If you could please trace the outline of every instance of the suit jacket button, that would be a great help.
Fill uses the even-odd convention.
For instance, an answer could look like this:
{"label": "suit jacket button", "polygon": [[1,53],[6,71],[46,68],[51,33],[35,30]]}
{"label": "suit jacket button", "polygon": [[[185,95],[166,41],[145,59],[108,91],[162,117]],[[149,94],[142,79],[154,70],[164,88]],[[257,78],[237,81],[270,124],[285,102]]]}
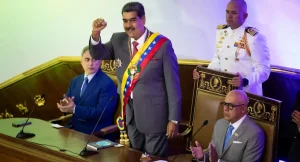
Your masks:
{"label": "suit jacket button", "polygon": [[225,60],[228,60],[228,58],[225,58]]}
{"label": "suit jacket button", "polygon": [[224,69],[225,72],[227,72],[227,69]]}
{"label": "suit jacket button", "polygon": [[230,48],[229,44],[227,47],[228,48]]}

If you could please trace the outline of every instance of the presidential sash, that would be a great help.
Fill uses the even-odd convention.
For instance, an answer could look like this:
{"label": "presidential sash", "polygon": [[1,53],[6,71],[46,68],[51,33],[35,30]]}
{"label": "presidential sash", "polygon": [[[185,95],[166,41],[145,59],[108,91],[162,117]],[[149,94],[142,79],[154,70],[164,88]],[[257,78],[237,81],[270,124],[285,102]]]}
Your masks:
{"label": "presidential sash", "polygon": [[141,75],[146,66],[151,59],[156,53],[167,39],[167,38],[163,36],[158,33],[154,33],[148,38],[142,47],[138,51],[134,56],[128,65],[123,75],[121,87],[121,95],[122,107],[120,116],[117,119],[117,124],[121,132],[125,130],[125,119],[124,121],[126,114],[126,106],[128,102],[128,100],[137,81]]}

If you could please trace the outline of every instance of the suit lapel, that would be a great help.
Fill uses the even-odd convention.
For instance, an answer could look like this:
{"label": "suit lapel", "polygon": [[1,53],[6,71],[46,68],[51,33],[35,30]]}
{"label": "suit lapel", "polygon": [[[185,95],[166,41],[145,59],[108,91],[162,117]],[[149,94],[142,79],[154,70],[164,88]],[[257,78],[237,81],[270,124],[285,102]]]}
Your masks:
{"label": "suit lapel", "polygon": [[[79,78],[77,83],[73,86],[76,86],[74,87],[74,91],[73,95],[75,98],[75,102],[76,100],[75,104],[76,103],[80,101],[80,97],[81,89],[84,79],[84,74],[82,74]],[[72,97],[71,95],[70,97]]]}
{"label": "suit lapel", "polygon": [[[239,138],[245,131],[247,127],[247,124],[248,118],[246,115],[246,117],[238,128],[232,135],[222,153],[221,158],[224,155],[231,146],[233,142],[233,141],[237,141]],[[224,144],[224,139],[223,142]]]}
{"label": "suit lapel", "polygon": [[101,75],[102,72],[100,68],[98,71],[89,83],[86,89],[80,98],[80,103],[82,103],[86,98],[86,97],[90,95],[90,94],[97,85],[98,83],[98,75]]}

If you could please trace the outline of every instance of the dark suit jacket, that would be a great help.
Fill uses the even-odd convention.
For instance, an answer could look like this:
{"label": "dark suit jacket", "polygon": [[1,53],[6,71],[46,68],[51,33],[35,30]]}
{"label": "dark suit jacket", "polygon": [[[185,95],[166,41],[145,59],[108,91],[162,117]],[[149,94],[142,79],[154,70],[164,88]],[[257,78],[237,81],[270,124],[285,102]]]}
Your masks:
{"label": "dark suit jacket", "polygon": [[[133,108],[130,108],[127,104],[126,111],[126,124],[128,124],[131,120],[134,117],[137,128],[141,133],[159,133],[166,132],[168,121],[173,120],[180,121],[181,117],[181,93],[178,70],[178,64],[176,56],[172,47],[171,41],[167,40],[148,63],[136,84],[133,90]],[[90,53],[93,58],[104,60],[113,60],[120,59],[122,63],[122,67],[116,68],[116,73],[119,84],[119,91],[123,75],[130,61],[130,55],[128,43],[130,39],[126,33],[113,33],[110,41],[105,44],[100,43],[94,47],[90,42]]]}
{"label": "dark suit jacket", "polygon": [[[236,131],[232,135],[222,153],[222,150],[227,129],[230,123],[224,119],[221,119],[217,121],[214,127],[213,137],[211,142],[215,145],[218,156],[221,162],[260,162],[264,148],[264,144],[265,138],[264,133],[259,126],[258,126],[247,116],[243,121]],[[208,154],[205,155],[208,157]]]}
{"label": "dark suit jacket", "polygon": [[[105,111],[96,129],[96,131],[113,124],[113,119],[117,101],[117,91],[116,87],[111,79],[104,73],[103,73],[100,68],[93,78],[89,83],[84,93],[80,96],[81,89],[84,79],[84,74],[78,76],[72,79],[71,83],[68,90],[67,96],[71,97],[73,96],[75,97],[74,101],[76,106],[75,109],[75,113],[73,116],[70,124],[74,127],[75,130],[88,134],[90,134],[95,126],[97,122],[107,103],[109,102]],[[110,100],[113,95],[114,99],[110,101]]]}
{"label": "dark suit jacket", "polygon": [[295,138],[291,146],[288,157],[288,162],[300,162],[300,133],[298,133],[295,137]]}
{"label": "dark suit jacket", "polygon": [[[288,157],[288,161],[291,162],[300,162],[300,134],[298,130],[298,126],[293,122],[290,123],[292,123],[290,127],[291,131],[291,134],[295,135],[294,140],[291,146]],[[296,110],[300,112],[300,89],[297,93],[297,94],[294,106],[294,110]]]}

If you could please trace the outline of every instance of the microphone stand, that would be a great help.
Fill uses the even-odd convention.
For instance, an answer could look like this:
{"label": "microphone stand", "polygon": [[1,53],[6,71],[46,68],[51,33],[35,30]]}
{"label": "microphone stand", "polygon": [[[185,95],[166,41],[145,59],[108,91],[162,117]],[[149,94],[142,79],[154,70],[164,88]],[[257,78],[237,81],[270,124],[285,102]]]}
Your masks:
{"label": "microphone stand", "polygon": [[203,127],[208,124],[208,120],[205,120],[202,125],[196,132],[192,137],[190,141],[190,146],[191,144],[191,143],[196,135],[202,128]]}
{"label": "microphone stand", "polygon": [[[24,139],[34,137],[35,135],[36,134],[30,133],[26,133],[23,131],[25,127],[26,126],[28,121],[37,105],[38,104],[36,104],[29,115],[24,125],[23,126],[22,130],[16,135],[16,138]],[[37,101],[39,101],[45,97],[45,94],[42,94],[41,98]]]}
{"label": "microphone stand", "polygon": [[88,156],[96,154],[98,154],[98,151],[88,150],[87,151],[87,146],[90,141],[91,138],[94,133],[94,132],[96,128],[99,123],[100,119],[101,121],[102,116],[106,109],[109,103],[113,100],[114,96],[112,96],[105,106],[104,109],[101,114],[100,117],[99,117],[97,122],[91,134],[90,135],[88,140],[84,148],[80,153],[79,155],[82,156]]}
{"label": "microphone stand", "polygon": [[[206,126],[208,124],[208,120],[205,120],[202,125],[196,132],[192,137],[190,141],[190,147],[192,144],[192,142],[197,133],[202,129],[202,127]],[[192,162],[196,162],[197,161],[194,157],[192,160]]]}
{"label": "microphone stand", "polygon": [[[208,124],[208,120],[205,120],[202,125],[196,132],[195,134],[194,132],[194,134],[189,142],[190,142],[190,146],[191,144],[191,143],[196,134],[200,131],[199,130],[203,129],[201,128]],[[176,158],[181,154],[177,154],[173,159],[172,162],[175,162]],[[193,160],[191,161],[193,162]]]}

